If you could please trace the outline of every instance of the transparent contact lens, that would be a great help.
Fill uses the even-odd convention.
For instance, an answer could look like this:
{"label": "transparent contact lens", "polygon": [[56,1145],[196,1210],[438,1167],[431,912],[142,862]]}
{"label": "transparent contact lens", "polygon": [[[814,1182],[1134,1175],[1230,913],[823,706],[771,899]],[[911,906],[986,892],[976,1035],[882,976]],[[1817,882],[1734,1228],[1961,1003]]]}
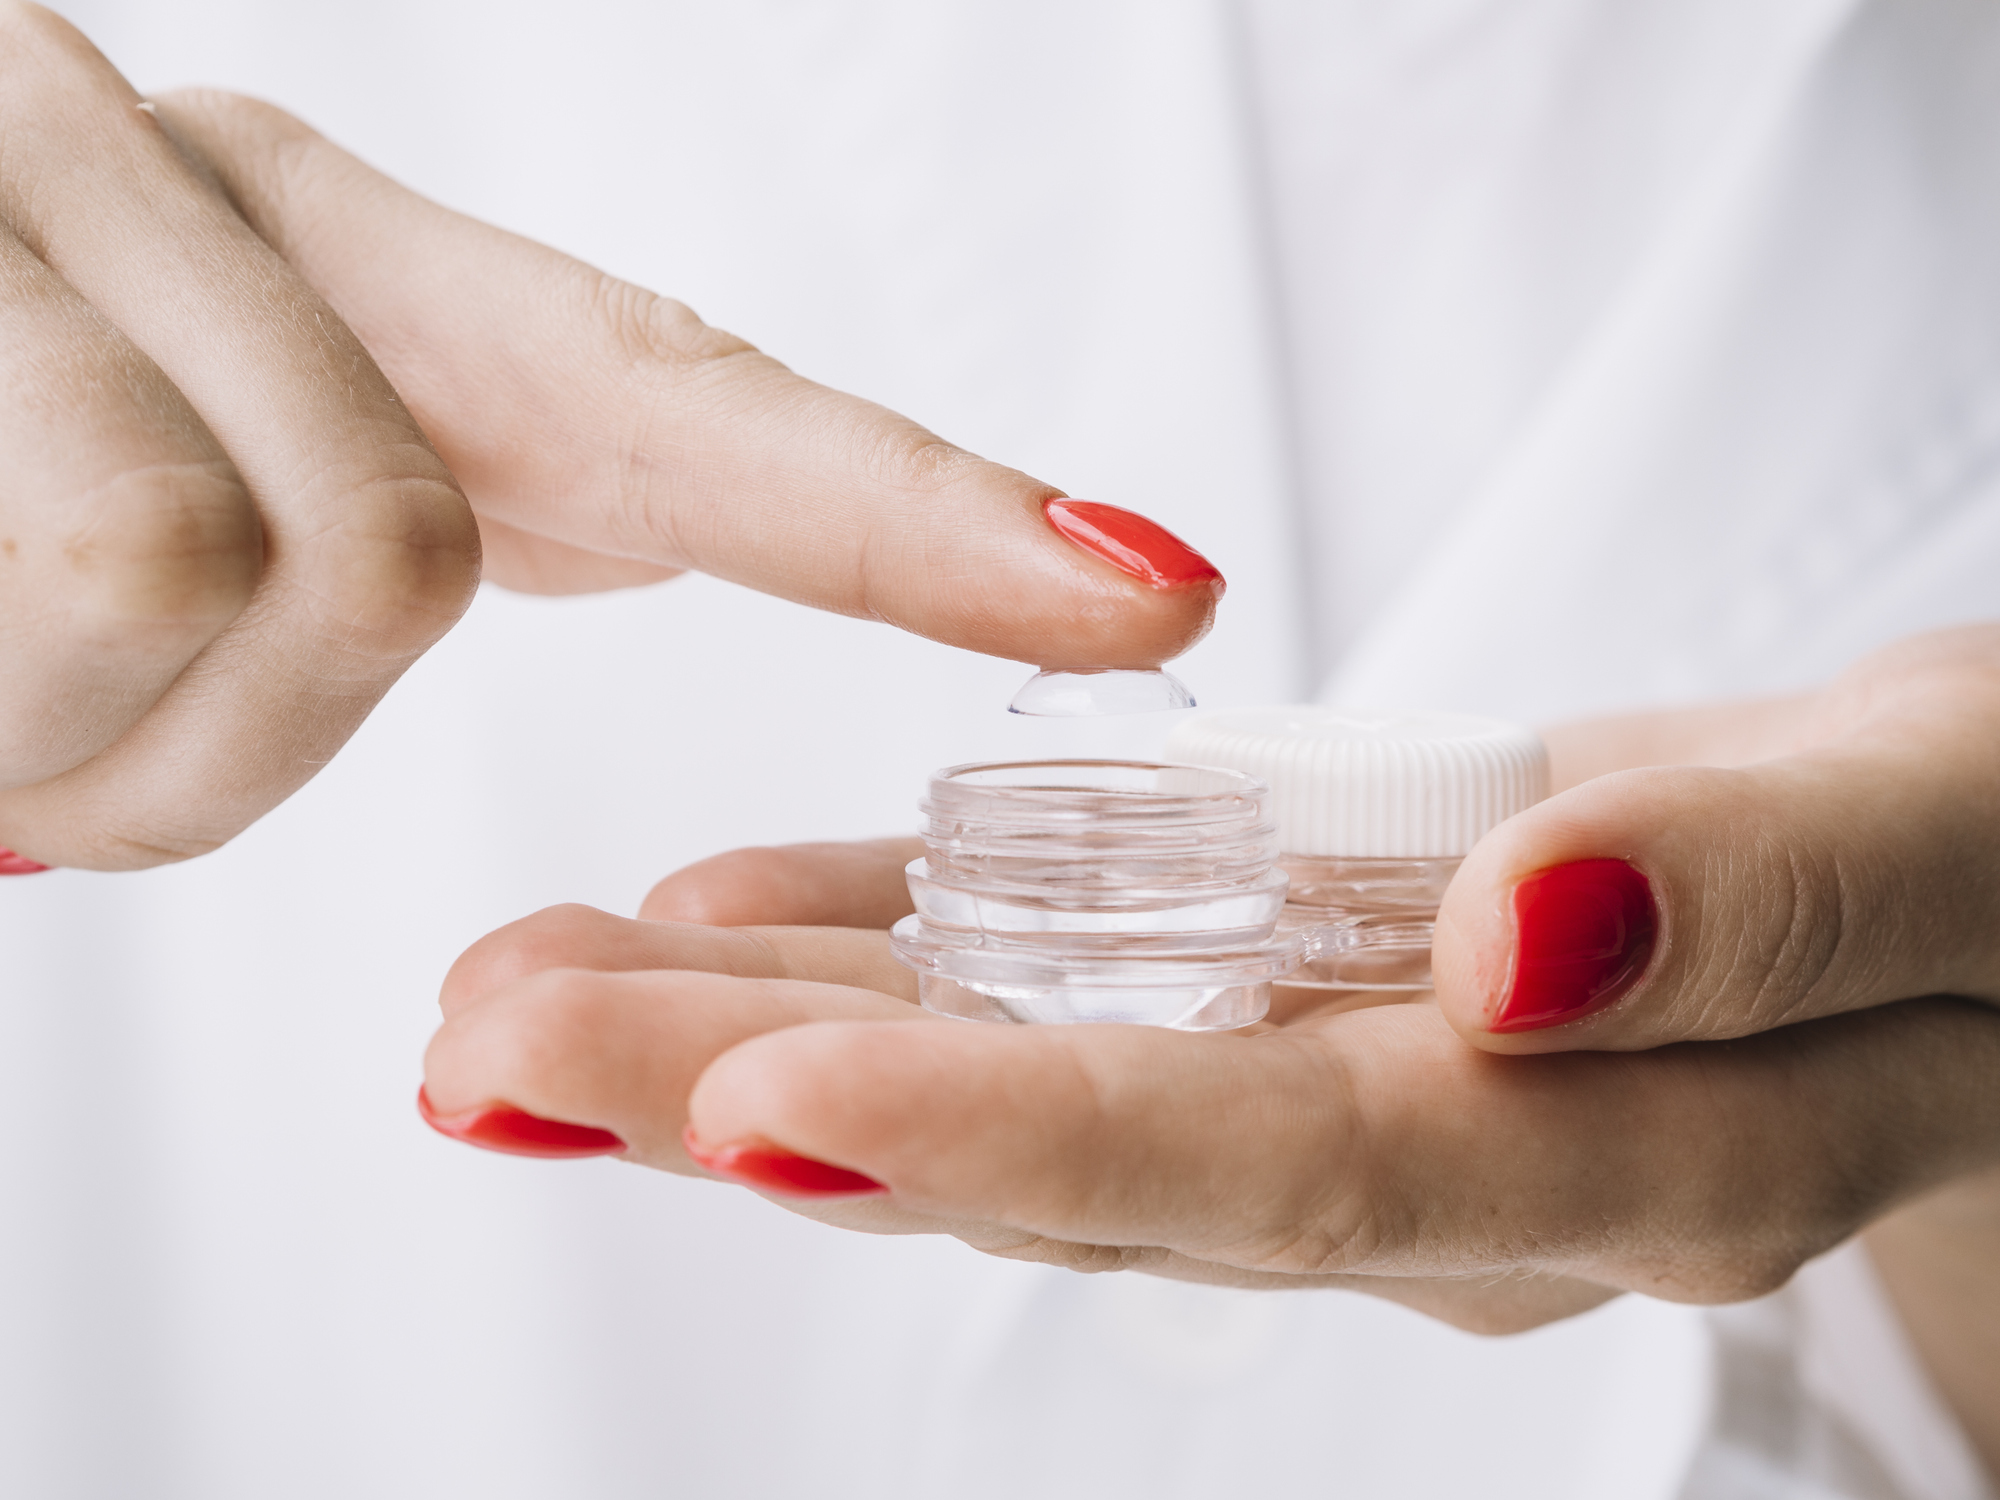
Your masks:
{"label": "transparent contact lens", "polygon": [[1050,717],[1075,717],[1160,712],[1194,708],[1195,700],[1185,685],[1163,670],[1087,669],[1066,671],[1044,669],[1028,681],[1009,704],[1010,713]]}
{"label": "transparent contact lens", "polygon": [[918,973],[920,1000],[931,1011],[971,1020],[1040,1023],[1125,1022],[1192,1030],[1227,1029],[1256,1021],[1267,1011],[1270,984],[1314,954],[1313,933],[1278,930],[1288,886],[1265,805],[1267,787],[1254,776],[1215,768],[1121,761],[1055,761],[957,766],[934,775],[921,807],[926,855],[907,869],[916,913],[894,926],[891,943],[898,959]]}

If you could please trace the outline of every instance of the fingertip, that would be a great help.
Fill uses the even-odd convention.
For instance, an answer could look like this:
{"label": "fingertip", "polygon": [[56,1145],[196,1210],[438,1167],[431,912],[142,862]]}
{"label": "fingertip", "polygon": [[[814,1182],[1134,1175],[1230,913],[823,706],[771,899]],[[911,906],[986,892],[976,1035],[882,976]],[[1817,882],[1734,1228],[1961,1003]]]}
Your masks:
{"label": "fingertip", "polygon": [[1140,669],[1155,667],[1186,652],[1209,632],[1227,585],[1221,571],[1200,551],[1150,518],[1118,506],[1052,494],[1038,503],[1044,534],[1060,540],[1062,565],[1071,578],[1054,631],[1032,651],[1011,654],[1047,669],[1109,668]]}
{"label": "fingertip", "polygon": [[1056,496],[1043,500],[1043,517],[1060,536],[1084,552],[1162,592],[1191,588],[1205,590],[1212,599],[1220,599],[1227,586],[1222,574],[1203,554],[1160,524],[1136,512],[1106,503]]}
{"label": "fingertip", "polygon": [[774,908],[774,896],[782,905],[782,892],[791,872],[777,849],[750,848],[729,851],[700,860],[664,877],[651,888],[639,907],[638,918],[650,922],[675,922],[724,927],[785,920],[764,916]]}
{"label": "fingertip", "polygon": [[1684,768],[1649,768],[1612,773],[1548,799],[1496,828],[1468,855],[1441,908],[1433,953],[1439,1010],[1464,1040],[1489,1052],[1520,1053],[1643,1046],[1677,1038],[1661,1030],[1662,1019],[1621,1004],[1660,970],[1665,952],[1665,914],[1671,877],[1704,847],[1704,820],[1713,816],[1718,773]]}
{"label": "fingertip", "polygon": [[503,1103],[487,1103],[448,1113],[439,1111],[432,1103],[426,1087],[420,1086],[417,1098],[418,1114],[434,1131],[456,1141],[498,1153],[547,1159],[564,1159],[624,1153],[627,1144],[615,1133],[596,1127],[541,1117]]}
{"label": "fingertip", "polygon": [[[903,1020],[826,1020],[766,1032],[737,1044],[713,1059],[697,1079],[688,1099],[688,1115],[695,1133],[705,1142],[780,1141],[793,1150],[834,1160],[868,1162],[922,1150],[930,1084],[937,1071],[936,1047],[960,1039],[937,1035],[951,1025],[921,1026],[921,1037]],[[910,1019],[936,1020],[918,1011]]]}
{"label": "fingertip", "polygon": [[885,929],[913,910],[904,869],[924,852],[920,841],[912,838],[881,839],[744,848],[709,857],[670,875],[655,885],[640,907],[640,919],[651,922],[682,922],[719,927],[782,926]]}
{"label": "fingertip", "polygon": [[734,1142],[716,1146],[705,1145],[691,1124],[683,1132],[683,1149],[691,1160],[707,1172],[762,1191],[807,1198],[841,1198],[882,1195],[890,1191],[886,1185],[862,1173],[790,1151],[767,1141]]}
{"label": "fingertip", "polygon": [[1642,983],[1652,965],[1661,925],[1653,883],[1636,865],[1620,858],[1573,860],[1524,874],[1499,894],[1497,922],[1490,907],[1469,925],[1441,916],[1434,951],[1434,975],[1441,1013],[1465,1040],[1492,1052],[1537,1052],[1607,1045],[1604,1028],[1574,1029],[1601,1016]]}
{"label": "fingertip", "polygon": [[691,890],[683,879],[687,872],[683,870],[668,874],[653,885],[642,900],[637,911],[637,919],[652,922],[697,922],[702,920],[702,911],[695,892]]}
{"label": "fingertip", "polygon": [[566,967],[599,968],[606,940],[627,920],[579,903],[565,903],[512,922],[478,939],[455,960],[440,987],[440,1007],[448,1017],[514,981],[550,969]]}
{"label": "fingertip", "polygon": [[848,1070],[843,1066],[841,1022],[821,1022],[765,1032],[740,1041],[712,1059],[696,1079],[688,1099],[689,1130],[704,1140],[718,1142],[786,1138],[804,1150],[818,1143],[810,1133],[798,1134],[798,1122],[821,1112],[829,1092],[838,1092]]}
{"label": "fingertip", "polygon": [[[1631,800],[1600,782],[1547,799],[1494,828],[1468,854],[1441,903],[1433,947],[1433,976],[1439,1011],[1463,1040],[1486,1051],[1509,1053],[1561,1050],[1583,1044],[1564,1024],[1598,1013],[1628,989],[1646,963],[1629,966],[1637,934],[1590,931],[1590,920],[1610,894],[1629,893],[1634,877],[1651,911],[1650,885],[1634,866],[1611,852],[1630,852],[1637,843],[1627,822]],[[1612,973],[1589,973],[1594,936],[1625,954]]]}
{"label": "fingertip", "polygon": [[864,571],[865,613],[916,633],[973,651],[1050,669],[1151,669],[1186,652],[1210,630],[1223,586],[1220,572],[1205,557],[1155,523],[1121,508],[1074,500],[1016,471],[980,460],[948,478],[900,528],[898,546],[883,549]]}
{"label": "fingertip", "polygon": [[653,1008],[621,975],[577,969],[548,969],[506,983],[446,1017],[424,1048],[423,1074],[428,1096],[442,1114],[456,1114],[498,1103],[549,1118],[610,1120],[617,1112],[612,1105],[645,1069]]}

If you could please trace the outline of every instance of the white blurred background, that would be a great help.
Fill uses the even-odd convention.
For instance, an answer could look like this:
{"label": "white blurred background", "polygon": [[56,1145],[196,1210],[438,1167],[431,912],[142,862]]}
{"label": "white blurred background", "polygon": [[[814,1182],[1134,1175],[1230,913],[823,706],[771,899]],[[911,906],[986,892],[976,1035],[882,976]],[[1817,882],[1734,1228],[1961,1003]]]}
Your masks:
{"label": "white blurred background", "polygon": [[[1708,1344],[1698,1315],[1633,1299],[1525,1339],[1486,1343],[1346,1294],[1249,1295],[991,1262],[947,1241],[858,1239],[796,1219],[746,1193],[601,1162],[541,1164],[478,1154],[427,1133],[412,1106],[439,978],[484,931],[558,900],[629,912],[658,875],[725,847],[899,832],[931,768],[1038,751],[1145,752],[1170,723],[1035,725],[1001,711],[1027,671],[692,577],[651,590],[556,602],[488,592],[313,784],[227,849],[186,866],[129,877],[60,872],[0,888],[0,1184],[0,1495],[208,1500],[720,1496],[1247,1495],[1665,1497],[1705,1411]],[[209,82],[272,98],[412,187],[679,298],[807,374],[902,410],[955,441],[1088,497],[1144,510],[1206,551],[1231,581],[1218,630],[1176,668],[1208,706],[1308,697],[1430,541],[1436,505],[1349,507],[1350,532],[1310,524],[1319,413],[1302,414],[1281,212],[1273,213],[1272,99],[1254,75],[1274,44],[1300,48],[1336,145],[1381,110],[1380,80],[1331,45],[1358,36],[1430,88],[1464,48],[1570,24],[1590,6],[1439,0],[1335,4],[1246,28],[1233,7],[1181,0],[993,5],[456,0],[67,0],[60,4],[143,89]],[[1478,396],[1524,379],[1419,341],[1388,384],[1460,393],[1375,460],[1452,501],[1500,442],[1507,402]],[[1746,29],[1721,4],[1633,4],[1618,55],[1647,67],[1646,26],[1704,66],[1725,105],[1837,6],[1766,3]],[[1560,690],[1451,705],[1527,712],[1645,698],[1654,688],[1578,673]],[[1809,678],[1832,648],[1739,662],[1737,687]],[[1399,220],[1362,271],[1442,240]],[[1423,130],[1506,134],[1444,115],[1402,142],[1417,160],[1444,149]],[[1471,237],[1494,207],[1477,192],[1439,204]],[[1545,278],[1588,313],[1594,282],[1566,271]],[[1639,141],[1630,158],[1671,180],[1678,160]],[[1708,95],[1666,123],[1693,140]],[[1577,256],[1622,265],[1617,234]],[[1681,657],[1647,682],[1695,683]],[[1695,45],[1734,27],[1748,52]]]}

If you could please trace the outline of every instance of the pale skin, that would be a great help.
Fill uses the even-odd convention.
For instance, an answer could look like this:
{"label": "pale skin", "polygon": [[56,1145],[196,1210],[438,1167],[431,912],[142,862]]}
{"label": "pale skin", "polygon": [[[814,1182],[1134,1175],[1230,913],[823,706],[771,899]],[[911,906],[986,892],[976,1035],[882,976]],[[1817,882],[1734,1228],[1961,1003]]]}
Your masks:
{"label": "pale skin", "polygon": [[[1373,1005],[1305,990],[1281,994],[1270,1022],[1234,1035],[1190,1035],[1132,1027],[989,1027],[928,1017],[880,929],[909,908],[901,877],[915,840],[745,850],[708,860],[661,881],[634,922],[582,907],[555,908],[490,935],[458,961],[442,990],[446,1020],[426,1055],[427,1090],[441,1113],[494,1102],[614,1132],[644,1166],[698,1175],[681,1142],[770,1144],[886,1183],[886,1197],[779,1202],[845,1227],[881,1233],[949,1233],[993,1255],[1239,1285],[1357,1287],[1480,1331],[1518,1330],[1586,1309],[1623,1290],[1710,1304],[1772,1291],[1807,1260],[1862,1230],[1940,1385],[1990,1462],[2000,1460],[2000,1101],[2000,880],[1985,873],[2000,843],[2000,625],[1920,637],[1863,662],[1824,692],[1792,700],[1567,726],[1549,732],[1560,792],[1491,833],[1466,861],[1441,911],[1435,1004]],[[1626,858],[1647,872],[1660,903],[1663,933],[1642,981],[1607,1010],[1547,1031],[1494,1035],[1485,1028],[1510,976],[1513,884],[1534,870],[1594,856]]]}
{"label": "pale skin", "polygon": [[1054,487],[962,451],[894,412],[814,384],[672,301],[414,196],[270,105],[210,91],[142,97],[74,28],[41,7],[0,0],[0,404],[0,845],[45,864],[102,869],[142,868],[212,850],[283,800],[329,760],[403,671],[458,620],[481,574],[529,592],[578,592],[652,582],[692,568],[794,600],[1037,665],[1147,667],[1178,654],[1209,627],[1216,588],[1155,589],[1067,544],[1041,516]]}
{"label": "pale skin", "polygon": [[[496,1102],[615,1131],[642,1164],[690,1174],[682,1127],[713,1143],[760,1140],[872,1174],[890,1195],[807,1210],[859,1230],[952,1233],[994,1254],[1244,1284],[1360,1286],[1478,1329],[1531,1327],[1628,1289],[1699,1302],[1753,1295],[1862,1227],[1938,1379],[1990,1461],[2000,1457],[2000,1305],[1986,1288],[2000,1243],[2000,1031],[1991,850],[2000,849],[2000,792],[1988,762],[2000,716],[2000,646],[1991,630],[1921,643],[1811,699],[1561,730],[1550,736],[1570,791],[1497,831],[1467,863],[1443,915],[1438,1004],[1357,1009],[1292,995],[1255,1035],[1192,1037],[1121,1028],[979,1029],[924,1016],[878,930],[902,910],[903,843],[740,852],[668,877],[635,923],[574,908],[543,914],[486,939],[453,970],[426,1077],[443,1111]],[[0,844],[50,864],[129,870],[212,850],[302,786],[464,608],[480,575],[540,593],[627,587],[691,569],[1037,666],[1148,666],[1175,656],[1208,628],[1212,589],[1157,590],[1068,546],[1040,518],[1053,487],[954,448],[901,416],[811,383],[673,302],[416,198],[271,106],[202,91],[144,99],[68,25],[36,6],[0,2],[0,497]],[[1646,981],[1606,1014],[1555,1031],[1494,1037],[1483,1030],[1510,952],[1506,891],[1522,873],[1589,854],[1638,859],[1664,890],[1665,931]]]}

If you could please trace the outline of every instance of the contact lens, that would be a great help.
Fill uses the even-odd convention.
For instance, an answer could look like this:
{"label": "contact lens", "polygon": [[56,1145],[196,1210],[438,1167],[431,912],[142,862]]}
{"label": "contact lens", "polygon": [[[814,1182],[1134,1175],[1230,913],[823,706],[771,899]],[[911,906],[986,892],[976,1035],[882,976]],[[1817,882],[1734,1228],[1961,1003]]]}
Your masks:
{"label": "contact lens", "polygon": [[1196,702],[1184,683],[1162,670],[1083,669],[1066,671],[1043,670],[1030,679],[1013,698],[1008,711],[1017,714],[1050,717],[1076,717],[1160,712],[1193,708]]}

